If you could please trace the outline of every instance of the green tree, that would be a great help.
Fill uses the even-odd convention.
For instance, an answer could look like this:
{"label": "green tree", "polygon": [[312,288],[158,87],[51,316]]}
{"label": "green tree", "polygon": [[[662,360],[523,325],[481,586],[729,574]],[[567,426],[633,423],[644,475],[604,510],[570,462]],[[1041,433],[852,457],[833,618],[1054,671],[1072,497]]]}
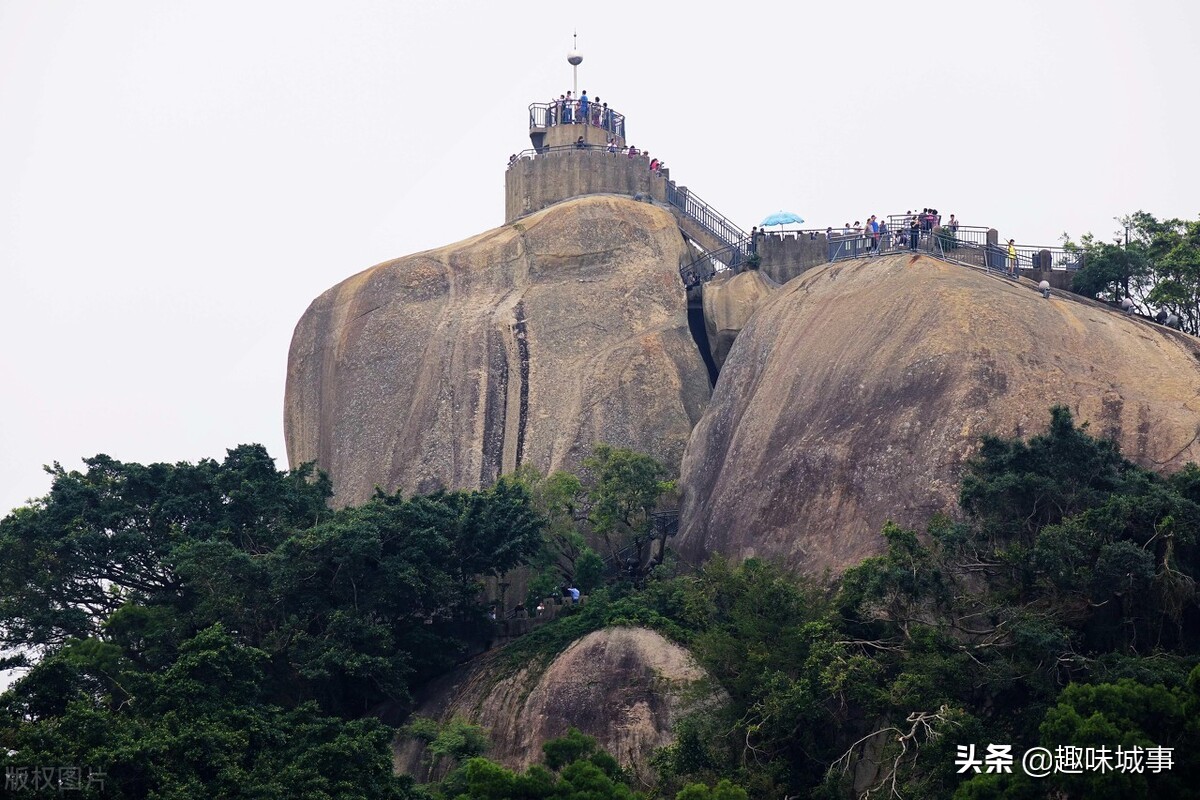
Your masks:
{"label": "green tree", "polygon": [[[955,798],[1014,798],[1055,796],[1065,800],[1145,798],[1156,797],[1191,798],[1200,797],[1194,778],[1200,769],[1200,665],[1192,670],[1186,686],[1169,689],[1162,685],[1148,685],[1129,679],[1091,685],[1073,684],[1065,688],[1040,725],[1037,745],[1058,754],[1074,752],[1081,763],[1091,749],[1093,765],[1076,773],[1057,771],[1044,778],[1033,779],[1016,770],[1012,775],[975,777],[961,785]],[[1169,748],[1170,767],[1163,769],[1161,748]],[[1149,769],[1152,760],[1158,763],[1159,769]]]}
{"label": "green tree", "polygon": [[387,699],[406,698],[407,686],[441,673],[459,660],[469,640],[482,636],[486,626],[479,575],[500,575],[536,552],[541,540],[541,517],[530,507],[528,495],[519,484],[503,479],[491,489],[477,492],[439,493],[423,497],[380,497],[363,507],[343,510],[330,520],[294,535],[265,559],[272,601],[256,605],[250,630],[262,631],[262,647],[287,658],[272,660],[280,684],[294,698],[313,698],[334,712],[357,717]]}
{"label": "green tree", "polygon": [[599,444],[584,464],[591,477],[587,494],[591,503],[589,519],[596,533],[603,537],[610,555],[616,558],[624,547],[631,545],[636,559],[640,564],[645,555],[645,548],[653,538],[653,513],[661,495],[674,490],[674,482],[667,479],[668,473],[664,465],[651,457],[628,449]]}
{"label": "green tree", "polygon": [[1116,301],[1128,296],[1144,314],[1160,308],[1177,315],[1182,329],[1195,335],[1200,331],[1200,220],[1193,221],[1178,219],[1159,220],[1147,212],[1139,211],[1118,220],[1122,227],[1112,242],[1100,241],[1090,233],[1083,236],[1077,245],[1064,235],[1065,245],[1083,255],[1084,267],[1073,276],[1072,291],[1091,297],[1102,297]]}
{"label": "green tree", "polygon": [[270,552],[294,531],[332,516],[325,503],[330,494],[329,480],[308,466],[280,473],[262,446],[244,445],[229,451],[224,463],[207,460],[193,464],[124,464],[101,454],[85,461],[87,472],[67,471],[55,464],[53,488],[44,500],[17,510],[0,522],[0,645],[6,648],[47,648],[72,638],[98,634],[106,619],[127,602],[175,603],[185,587],[173,564],[180,546],[226,547],[251,556]]}
{"label": "green tree", "polygon": [[374,719],[347,722],[322,715],[312,703],[285,709],[265,701],[265,652],[239,645],[221,625],[214,625],[182,643],[174,660],[162,670],[144,670],[120,655],[117,647],[93,640],[75,641],[36,664],[27,676],[0,698],[0,760],[7,769],[31,765],[79,765],[105,777],[79,796],[114,798],[188,798],[202,796],[316,797],[361,798],[364,786],[372,786],[372,797],[397,798],[408,796],[408,782],[391,776],[390,730]]}
{"label": "green tree", "polygon": [[[328,510],[329,482],[308,468],[279,472],[260,446],[232,449],[224,463],[137,466],[97,456],[84,474],[57,469],[49,496],[0,520],[0,642],[31,651],[14,661],[37,662],[0,702],[9,713],[0,729],[0,743],[26,764],[92,764],[109,771],[105,791],[120,797],[233,796],[243,787],[263,787],[263,796],[361,797],[363,785],[379,786],[378,796],[399,796],[409,790],[390,776],[389,728],[363,717],[384,702],[406,701],[411,686],[456,664],[485,623],[479,576],[499,574],[523,563],[540,545],[542,520],[521,484],[506,479],[481,492],[444,492],[426,497],[379,496],[359,508]],[[477,752],[470,732],[448,731],[439,745],[463,758]]]}
{"label": "green tree", "polygon": [[712,787],[701,784],[691,784],[676,794],[675,800],[748,800],[748,795],[745,790],[732,784],[728,779],[723,779]]}
{"label": "green tree", "polygon": [[591,548],[585,548],[580,554],[575,564],[574,582],[582,593],[590,593],[602,586],[604,577],[604,563],[601,557]]}
{"label": "green tree", "polygon": [[1140,211],[1133,219],[1139,228],[1146,230],[1149,238],[1148,249],[1155,268],[1155,285],[1149,296],[1150,302],[1178,315],[1183,330],[1194,335],[1200,334],[1200,220],[1190,221],[1175,219],[1160,222]]}
{"label": "green tree", "polygon": [[1147,301],[1154,286],[1153,272],[1144,244],[1135,241],[1128,245],[1096,241],[1089,236],[1084,236],[1080,246],[1085,264],[1072,278],[1072,291],[1090,297],[1101,297],[1117,302],[1128,296],[1143,313],[1148,309]]}
{"label": "green tree", "polygon": [[[988,438],[964,477],[960,496],[965,518],[960,522],[935,517],[922,535],[886,525],[887,552],[846,572],[836,600],[841,639],[868,650],[881,692],[859,697],[863,710],[881,720],[863,734],[868,742],[880,742],[879,731],[890,732],[887,744],[870,758],[896,758],[883,774],[903,795],[945,796],[963,781],[944,765],[952,763],[956,743],[1009,742],[1019,751],[1038,742],[1039,728],[1066,683],[1129,679],[1178,687],[1200,648],[1195,576],[1200,566],[1197,550],[1196,468],[1165,480],[1123,459],[1114,443],[1094,439],[1075,426],[1067,409],[1055,408],[1048,431],[1025,442]],[[985,775],[962,789],[964,796],[1026,796],[1020,785]],[[844,757],[848,772],[868,751],[848,749]],[[937,738],[921,741],[922,726],[931,718]],[[831,797],[847,790],[836,780]]]}
{"label": "green tree", "polygon": [[561,471],[545,476],[530,465],[522,465],[511,478],[524,486],[531,496],[533,505],[545,519],[542,546],[531,559],[532,575],[528,583],[526,604],[531,609],[549,595],[559,595],[562,585],[577,584],[582,591],[588,592],[602,584],[603,563],[588,545],[580,526],[586,522],[586,496],[581,482],[575,475]]}
{"label": "green tree", "polygon": [[638,800],[643,797],[630,789],[615,759],[597,746],[595,739],[584,735],[572,727],[567,736],[546,742],[543,747],[550,769],[535,764],[523,773],[516,773],[484,758],[472,758],[433,789],[436,795],[471,800],[539,800],[550,797],[566,800]]}
{"label": "green tree", "polygon": [[565,736],[547,741],[542,747],[546,764],[551,770],[558,771],[568,764],[589,757],[599,749],[594,737],[586,736],[576,728],[572,727]]}
{"label": "green tree", "polygon": [[442,759],[448,759],[456,763],[461,762],[483,755],[489,747],[488,732],[480,726],[472,724],[456,716],[444,725],[438,727],[437,735],[428,743],[429,753],[432,757],[435,765]]}

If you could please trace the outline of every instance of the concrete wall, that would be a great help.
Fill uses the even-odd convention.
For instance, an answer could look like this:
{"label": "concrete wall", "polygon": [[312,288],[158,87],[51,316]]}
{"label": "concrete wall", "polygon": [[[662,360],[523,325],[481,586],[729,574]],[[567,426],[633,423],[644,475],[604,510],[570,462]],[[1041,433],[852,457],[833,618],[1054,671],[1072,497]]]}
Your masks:
{"label": "concrete wall", "polygon": [[1046,280],[1054,290],[1070,291],[1072,281],[1075,273],[1071,271],[1061,270],[1034,270],[1021,268],[1020,273],[1021,277],[1029,279],[1035,282]]}
{"label": "concrete wall", "polygon": [[[623,153],[611,154],[599,146],[589,149],[566,149],[522,159],[507,170],[505,179],[506,189],[505,224],[564,200],[584,195],[606,193],[632,195],[644,193],[665,204],[667,173],[652,173],[649,169],[649,159],[643,155],[632,158]],[[605,132],[591,126],[564,125],[549,130],[590,129],[587,134],[602,140]]]}
{"label": "concrete wall", "polygon": [[[642,155],[630,159],[624,152],[608,153],[605,147],[609,134],[600,127],[572,123],[545,129],[545,146],[558,147],[574,143],[581,135],[590,146],[586,149],[566,148],[522,159],[507,170],[505,224],[564,200],[590,194],[621,194],[631,196],[641,193],[668,207],[667,196],[670,172],[652,173],[649,169],[650,158]],[[816,266],[829,262],[829,245],[822,234],[811,240],[807,234],[768,232],[760,236],[757,247],[761,258],[761,271],[781,284]],[[686,234],[707,250],[719,250],[724,245],[676,209],[672,208]],[[1054,289],[1069,290],[1073,273],[1060,270],[1035,271],[1022,268],[1021,275],[1035,281],[1048,280]],[[1000,238],[995,230],[989,230],[987,240],[995,246]],[[958,256],[972,261],[975,253],[965,248]],[[929,250],[930,238],[924,237],[921,249]],[[1002,247],[997,246],[998,258],[1003,261]],[[686,193],[686,187],[676,187],[680,194]]]}
{"label": "concrete wall", "polygon": [[[597,145],[607,145],[608,141],[612,134],[597,126],[581,124],[555,125],[545,129],[535,129],[544,132],[543,146],[555,147],[566,146],[575,144],[581,135],[586,143]],[[617,136],[618,146],[626,147],[624,138]]]}
{"label": "concrete wall", "polygon": [[768,232],[759,236],[757,250],[761,258],[760,270],[778,283],[784,283],[813,267],[829,263],[829,246],[824,234],[818,234],[816,239],[810,239],[808,232],[788,233]]}

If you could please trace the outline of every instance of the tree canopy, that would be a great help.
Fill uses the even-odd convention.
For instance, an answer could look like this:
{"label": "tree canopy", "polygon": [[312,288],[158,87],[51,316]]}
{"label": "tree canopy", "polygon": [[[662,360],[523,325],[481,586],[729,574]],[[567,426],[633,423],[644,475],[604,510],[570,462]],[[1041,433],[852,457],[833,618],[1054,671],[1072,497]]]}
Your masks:
{"label": "tree canopy", "polygon": [[[498,666],[534,669],[585,633],[609,625],[647,625],[689,648],[728,699],[676,722],[674,743],[653,756],[656,784],[634,787],[617,762],[577,730],[547,745],[543,763],[518,772],[486,760],[486,732],[466,721],[412,721],[408,730],[454,766],[444,780],[421,788],[391,774],[388,728],[374,714],[458,662],[488,624],[477,582],[523,564],[582,575],[589,551],[583,534],[638,540],[669,481],[647,457],[609,448],[598,451],[583,479],[522,472],[486,490],[411,497],[381,494],[359,508],[328,509],[329,483],[313,470],[278,471],[261,447],[236,447],[223,462],[141,466],[97,456],[81,474],[56,467],[51,494],[0,521],[0,644],[23,650],[28,673],[1,698],[0,740],[6,767],[72,764],[101,771],[107,782],[90,796],[145,798],[203,796],[493,798],[720,798],[901,796],[982,798],[1198,796],[1200,768],[1200,470],[1194,464],[1167,478],[1135,466],[1056,407],[1045,432],[1026,441],[987,438],[965,472],[957,517],[934,516],[923,530],[884,526],[885,550],[827,584],[800,579],[767,562],[714,559],[693,573],[660,568],[645,582],[600,582],[588,601],[508,645]],[[1084,774],[1032,778],[1022,773],[963,775],[955,768],[956,747],[991,743],[1027,747],[1172,748],[1175,766],[1168,773]]]}
{"label": "tree canopy", "polygon": [[1079,250],[1084,255],[1084,267],[1073,277],[1072,288],[1076,293],[1118,301],[1128,296],[1141,312],[1152,316],[1159,308],[1176,315],[1183,330],[1194,335],[1200,333],[1200,220],[1167,219],[1161,221],[1143,210],[1117,220],[1123,228],[1111,242],[1100,240],[1090,233],[1082,236],[1077,244],[1064,235],[1068,247]]}
{"label": "tree canopy", "polygon": [[106,797],[230,796],[247,785],[263,796],[361,797],[365,785],[379,787],[371,796],[400,796],[406,784],[391,776],[390,730],[368,714],[383,702],[405,702],[413,685],[454,665],[486,625],[478,577],[499,574],[527,561],[541,543],[543,521],[522,484],[504,478],[489,490],[410,497],[381,495],[359,508],[329,510],[329,481],[308,467],[280,472],[261,446],[231,449],[223,463],[137,465],[101,456],[86,460],[87,472],[69,472],[56,465],[50,495],[0,521],[0,644],[24,651],[9,662],[35,665],[0,699],[5,715],[0,734],[8,765],[87,764],[107,773]]}

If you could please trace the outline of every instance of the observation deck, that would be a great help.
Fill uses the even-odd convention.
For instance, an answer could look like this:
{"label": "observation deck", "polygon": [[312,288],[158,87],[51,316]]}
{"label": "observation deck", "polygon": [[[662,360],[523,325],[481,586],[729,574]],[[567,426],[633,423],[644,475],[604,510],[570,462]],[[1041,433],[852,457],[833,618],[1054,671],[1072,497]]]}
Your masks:
{"label": "observation deck", "polygon": [[590,103],[585,118],[579,102],[567,103],[534,103],[528,107],[529,131],[532,148],[521,152],[509,166],[506,175],[506,224],[560,201],[584,195],[613,193],[633,196],[639,193],[664,199],[667,171],[650,171],[650,159],[642,154],[630,156],[626,138],[626,117],[614,109]]}
{"label": "observation deck", "polygon": [[650,169],[651,159],[647,153],[631,153],[626,137],[626,117],[614,109],[590,104],[585,118],[577,101],[569,104],[555,102],[529,105],[529,126],[532,148],[515,155],[506,172],[506,224],[566,199],[594,194],[614,194],[643,198],[660,204],[674,212],[682,233],[705,252],[730,247],[745,249],[749,235],[683,186],[677,186],[665,168]]}
{"label": "observation deck", "polygon": [[540,152],[546,147],[559,147],[575,144],[582,135],[586,144],[599,144],[607,146],[610,138],[616,137],[619,146],[625,148],[625,116],[615,110],[604,105],[589,104],[585,117],[578,100],[560,103],[530,104],[529,109],[529,133],[533,149]]}

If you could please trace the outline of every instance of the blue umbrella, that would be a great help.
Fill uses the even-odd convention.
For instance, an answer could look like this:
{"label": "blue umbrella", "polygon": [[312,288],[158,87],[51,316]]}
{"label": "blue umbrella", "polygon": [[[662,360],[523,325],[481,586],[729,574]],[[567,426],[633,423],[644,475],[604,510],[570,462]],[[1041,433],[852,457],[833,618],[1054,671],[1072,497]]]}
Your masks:
{"label": "blue umbrella", "polygon": [[760,226],[768,226],[794,224],[803,224],[804,220],[794,213],[781,211],[770,215],[761,222]]}

